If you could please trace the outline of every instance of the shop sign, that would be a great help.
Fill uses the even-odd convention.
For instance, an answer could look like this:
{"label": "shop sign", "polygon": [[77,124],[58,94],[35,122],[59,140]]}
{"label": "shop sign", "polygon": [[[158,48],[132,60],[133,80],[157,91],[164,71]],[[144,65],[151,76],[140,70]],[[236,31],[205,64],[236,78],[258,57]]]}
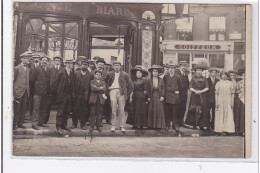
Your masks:
{"label": "shop sign", "polygon": [[175,45],[175,48],[177,49],[181,49],[196,50],[218,50],[222,47],[219,45]]}
{"label": "shop sign", "polygon": [[47,3],[34,3],[35,8],[40,9],[45,9],[47,11],[65,11],[69,12],[72,11],[72,3],[60,2],[62,3],[53,3],[49,2]]}

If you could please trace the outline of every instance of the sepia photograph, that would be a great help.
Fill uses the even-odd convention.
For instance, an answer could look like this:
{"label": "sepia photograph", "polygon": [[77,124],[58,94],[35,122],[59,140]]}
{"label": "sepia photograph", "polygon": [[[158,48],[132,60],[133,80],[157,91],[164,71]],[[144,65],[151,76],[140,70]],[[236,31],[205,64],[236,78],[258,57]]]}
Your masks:
{"label": "sepia photograph", "polygon": [[13,7],[12,44],[12,62],[13,71],[10,75],[12,83],[9,88],[12,92],[12,135],[12,157],[36,157],[129,158],[210,158],[243,159],[251,157],[251,124],[252,120],[251,105],[252,74],[251,39],[251,5],[245,4],[168,3],[78,2],[14,2]]}

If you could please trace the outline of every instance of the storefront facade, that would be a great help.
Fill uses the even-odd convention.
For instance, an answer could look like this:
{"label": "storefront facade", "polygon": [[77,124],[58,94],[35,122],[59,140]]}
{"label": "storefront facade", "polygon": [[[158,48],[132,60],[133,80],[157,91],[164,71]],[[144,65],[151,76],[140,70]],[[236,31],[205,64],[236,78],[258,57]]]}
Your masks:
{"label": "storefront facade", "polygon": [[14,51],[15,63],[19,63],[19,55],[23,52],[27,50],[38,53],[47,54],[51,59],[55,56],[61,56],[64,60],[68,59],[72,59],[76,60],[78,56],[83,55],[91,58],[92,38],[97,36],[103,39],[109,35],[117,36],[124,38],[124,46],[116,45],[115,48],[124,50],[124,59],[126,70],[137,64],[141,64],[147,68],[153,64],[158,63],[159,49],[159,40],[161,33],[161,16],[162,4],[139,4],[137,9],[136,4],[116,3],[86,3],[80,2],[44,3],[40,2],[34,3],[19,2],[14,4]]}

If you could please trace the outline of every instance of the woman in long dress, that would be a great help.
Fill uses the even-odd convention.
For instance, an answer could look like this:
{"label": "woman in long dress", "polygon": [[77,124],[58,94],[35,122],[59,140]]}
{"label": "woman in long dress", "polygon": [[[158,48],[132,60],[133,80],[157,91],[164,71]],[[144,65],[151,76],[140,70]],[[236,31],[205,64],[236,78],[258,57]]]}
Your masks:
{"label": "woman in long dress", "polygon": [[228,73],[224,71],[223,70],[220,74],[221,79],[216,85],[215,90],[216,88],[215,95],[216,100],[215,119],[215,127],[214,131],[218,134],[223,133],[227,134],[234,133],[235,131],[233,111],[234,101],[233,93],[234,89],[233,84],[232,82],[228,80]]}
{"label": "woman in long dress", "polygon": [[239,69],[238,71],[239,75],[243,78],[241,80],[237,82],[236,88],[236,92],[235,94],[236,96],[234,102],[234,116],[235,128],[235,132],[238,134],[243,135],[245,131],[245,70],[243,69]]}
{"label": "woman in long dress", "polygon": [[206,70],[206,66],[202,65],[195,65],[194,69],[195,71],[195,75],[191,80],[190,85],[191,97],[190,97],[188,113],[185,122],[185,124],[192,126],[193,126],[193,129],[196,129],[198,125],[202,131],[204,131],[204,127],[208,127],[209,125],[209,115],[207,109],[207,100],[206,93],[209,89],[207,80],[206,78],[202,76],[202,70]]}
{"label": "woman in long dress", "polygon": [[148,79],[146,84],[146,88],[148,96],[148,99],[147,99],[149,103],[148,106],[148,128],[152,128],[164,130],[166,128],[165,123],[164,103],[164,96],[165,92],[163,79],[159,78],[159,73],[163,72],[161,66],[157,65],[153,65],[149,70],[149,71],[151,74],[151,78]]}
{"label": "woman in long dress", "polygon": [[132,97],[133,113],[133,128],[136,129],[143,129],[143,127],[147,127],[147,120],[148,116],[147,111],[146,96],[147,92],[145,90],[145,84],[146,80],[145,77],[148,76],[148,72],[142,69],[142,67],[138,65],[135,66],[135,67],[131,69],[131,75],[134,85],[134,89]]}

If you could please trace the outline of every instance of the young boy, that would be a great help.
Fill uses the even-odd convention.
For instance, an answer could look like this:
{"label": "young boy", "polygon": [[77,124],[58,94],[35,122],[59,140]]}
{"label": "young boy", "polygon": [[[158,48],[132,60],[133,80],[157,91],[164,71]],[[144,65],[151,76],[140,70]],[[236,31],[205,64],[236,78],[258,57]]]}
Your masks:
{"label": "young boy", "polygon": [[90,114],[91,118],[90,127],[90,131],[93,131],[95,124],[96,126],[98,131],[101,131],[100,126],[101,128],[102,118],[102,114],[103,106],[105,102],[106,101],[104,100],[108,98],[105,96],[106,87],[105,82],[101,79],[102,77],[102,72],[98,70],[97,69],[94,73],[95,77],[92,81],[91,79],[91,92],[89,100],[90,108]]}

